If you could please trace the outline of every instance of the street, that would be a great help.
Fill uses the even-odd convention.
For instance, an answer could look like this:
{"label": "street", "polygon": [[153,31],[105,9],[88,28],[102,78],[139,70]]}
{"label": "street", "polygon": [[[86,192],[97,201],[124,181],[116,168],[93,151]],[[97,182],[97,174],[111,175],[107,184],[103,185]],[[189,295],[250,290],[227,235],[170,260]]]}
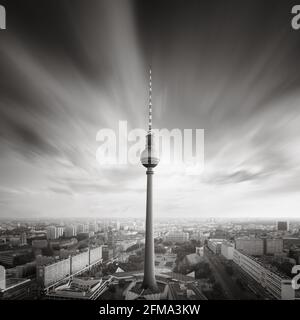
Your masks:
{"label": "street", "polygon": [[258,298],[249,290],[243,290],[236,282],[234,277],[232,277],[226,272],[225,267],[218,256],[212,253],[209,249],[205,248],[204,253],[206,260],[209,264],[217,281],[219,282],[223,289],[226,295],[229,300],[255,300]]}

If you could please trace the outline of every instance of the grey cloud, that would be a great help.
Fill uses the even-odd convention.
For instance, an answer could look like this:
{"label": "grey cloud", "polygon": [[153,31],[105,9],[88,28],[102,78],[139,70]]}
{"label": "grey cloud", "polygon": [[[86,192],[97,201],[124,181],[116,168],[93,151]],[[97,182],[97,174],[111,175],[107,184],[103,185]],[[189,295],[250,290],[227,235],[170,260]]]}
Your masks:
{"label": "grey cloud", "polygon": [[[131,128],[146,126],[148,68],[151,63],[153,70],[153,124],[159,128],[205,128],[205,158],[210,171],[203,178],[187,177],[184,185],[168,187],[171,180],[167,172],[162,178],[166,203],[174,202],[174,194],[169,190],[182,189],[184,196],[176,198],[176,207],[165,204],[161,206],[168,211],[184,212],[184,200],[191,194],[198,199],[198,192],[217,186],[219,190],[237,187],[246,188],[248,184],[255,185],[261,194],[273,194],[269,184],[276,183],[277,192],[294,192],[298,189],[297,161],[300,132],[293,120],[299,119],[299,86],[300,82],[299,35],[289,29],[289,1],[281,1],[270,10],[270,4],[259,0],[239,1],[170,1],[140,1],[66,0],[23,3],[11,0],[10,24],[0,45],[0,143],[1,151],[0,168],[12,186],[19,184],[33,190],[46,190],[56,197],[70,196],[70,204],[74,194],[86,197],[99,194],[100,208],[110,207],[109,196],[142,192],[145,187],[145,174],[141,167],[106,168],[98,166],[95,155],[97,147],[95,139],[97,131],[103,127],[116,128],[119,120],[127,120]],[[16,162],[14,171],[9,165],[16,151],[24,158]],[[33,200],[27,211],[40,212]],[[18,180],[21,170],[28,170],[28,174]],[[136,201],[142,200],[135,194]],[[34,168],[30,167],[34,159]]]}
{"label": "grey cloud", "polygon": [[59,150],[52,144],[45,137],[43,132],[38,132],[28,124],[26,124],[20,120],[15,120],[11,118],[2,116],[0,123],[0,136],[4,141],[8,141],[12,148],[17,151],[22,155],[30,157],[47,155],[50,156],[55,156],[59,154]]}
{"label": "grey cloud", "polygon": [[260,179],[263,177],[263,173],[252,173],[251,171],[245,170],[238,170],[240,171],[235,171],[227,174],[223,174],[217,173],[205,178],[204,179],[205,182],[211,184],[226,184],[239,183],[247,181],[251,181],[255,180]]}

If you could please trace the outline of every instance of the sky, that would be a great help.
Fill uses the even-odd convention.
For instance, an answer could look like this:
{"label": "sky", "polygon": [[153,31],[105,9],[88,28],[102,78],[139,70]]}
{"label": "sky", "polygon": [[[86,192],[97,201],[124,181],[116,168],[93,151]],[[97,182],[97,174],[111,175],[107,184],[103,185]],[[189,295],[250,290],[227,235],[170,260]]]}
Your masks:
{"label": "sky", "polygon": [[295,1],[230,0],[210,1],[166,1],[90,0],[1,1],[7,12],[7,29],[0,32],[0,218],[128,217],[145,218],[146,177],[144,168],[140,165],[101,166],[95,158],[99,144],[96,140],[97,132],[106,127],[117,131],[119,120],[127,121],[129,129],[147,128],[148,70],[151,64],[153,84],[153,128],[205,129],[205,169],[202,175],[191,176],[176,168],[157,166],[154,178],[154,217],[229,218],[300,218],[300,32],[291,28],[291,9]]}

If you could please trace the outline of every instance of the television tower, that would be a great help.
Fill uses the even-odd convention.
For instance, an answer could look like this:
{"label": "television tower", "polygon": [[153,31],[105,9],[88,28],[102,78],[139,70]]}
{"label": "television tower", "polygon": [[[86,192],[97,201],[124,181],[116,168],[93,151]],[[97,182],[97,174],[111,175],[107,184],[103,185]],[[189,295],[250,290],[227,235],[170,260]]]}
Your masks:
{"label": "television tower", "polygon": [[154,145],[154,138],[152,130],[152,78],[151,69],[150,67],[149,76],[149,113],[148,132],[146,136],[146,146],[144,150],[141,155],[141,162],[143,166],[147,168],[146,172],[147,178],[147,186],[146,209],[146,223],[145,246],[144,273],[144,277],[142,285],[142,289],[146,290],[147,289],[157,293],[158,289],[155,277],[154,250],[153,220],[152,205],[152,181],[154,172],[152,168],[156,167],[159,162],[159,157]]}

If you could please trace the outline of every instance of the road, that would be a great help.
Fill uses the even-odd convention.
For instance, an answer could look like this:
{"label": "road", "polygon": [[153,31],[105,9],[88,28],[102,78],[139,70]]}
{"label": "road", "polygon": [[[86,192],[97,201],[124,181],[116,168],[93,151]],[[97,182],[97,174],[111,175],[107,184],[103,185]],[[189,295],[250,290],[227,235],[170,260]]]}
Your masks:
{"label": "road", "polygon": [[216,279],[220,284],[229,300],[254,300],[258,298],[249,290],[242,290],[233,278],[226,272],[225,267],[218,256],[210,252],[209,249],[205,249],[204,253],[205,257],[211,268]]}

